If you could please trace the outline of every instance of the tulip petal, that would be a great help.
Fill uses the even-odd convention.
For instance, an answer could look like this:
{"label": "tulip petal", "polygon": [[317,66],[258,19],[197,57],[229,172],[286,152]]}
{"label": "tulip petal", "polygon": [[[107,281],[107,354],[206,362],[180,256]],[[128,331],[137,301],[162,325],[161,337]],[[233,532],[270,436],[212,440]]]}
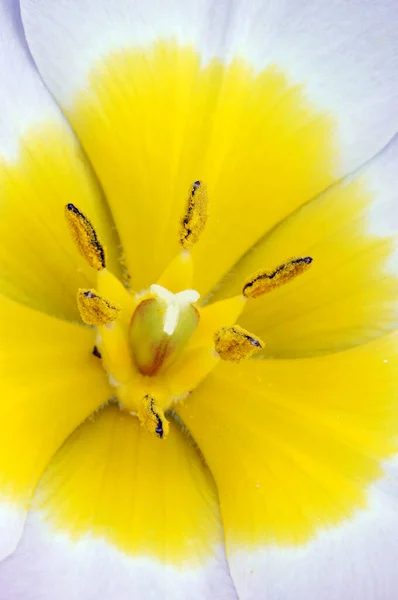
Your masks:
{"label": "tulip petal", "polygon": [[209,220],[195,251],[195,288],[205,294],[261,236],[290,213],[378,152],[395,134],[398,124],[398,94],[397,13],[392,0],[351,2],[321,0],[272,2],[179,2],[79,0],[53,3],[49,0],[22,0],[22,13],[30,49],[44,79],[68,115],[102,183],[119,230],[134,288],[144,288],[155,281],[178,250],[178,232],[186,195],[194,179],[203,179],[208,185],[210,203]]}
{"label": "tulip petal", "polygon": [[250,253],[240,260],[211,299],[217,300],[239,293],[245,278],[260,268],[276,266],[291,256],[311,256],[313,261],[307,273],[288,284],[260,298],[248,302],[240,320],[242,326],[259,335],[266,342],[262,355],[268,357],[301,357],[334,352],[366,342],[396,328],[398,323],[398,135],[386,149],[356,173],[333,186],[326,192],[299,210],[263,238]]}
{"label": "tulip petal", "polygon": [[139,426],[139,420],[113,405],[98,414],[94,420],[82,425],[55,456],[38,487],[22,540],[15,554],[3,564],[0,573],[0,591],[10,600],[53,600],[55,593],[58,600],[68,600],[73,597],[83,600],[122,600],[162,598],[166,600],[205,599],[237,600],[224,555],[221,523],[216,492],[209,472],[184,434],[172,422],[167,440],[158,440]]}
{"label": "tulip petal", "polygon": [[112,393],[108,385],[99,360],[92,355],[94,336],[91,330],[56,319],[0,296],[1,322],[0,327],[0,381],[1,399],[0,466],[0,558],[13,551],[19,539],[30,500],[37,482],[52,456],[70,433],[89,415],[108,399]]}
{"label": "tulip petal", "polygon": [[324,531],[301,548],[271,547],[255,550],[249,548],[235,549],[228,553],[230,567],[241,600],[295,600],[299,598],[315,598],[319,600],[337,600],[341,599],[364,600],[395,600],[398,583],[398,576],[395,561],[398,551],[398,542],[396,533],[398,529],[398,514],[397,461],[385,465],[385,476],[379,485],[372,486],[369,492],[367,509],[360,512],[349,521],[333,529]]}
{"label": "tulip petal", "polygon": [[[319,598],[362,597],[361,593],[343,594],[344,584],[354,586],[352,569],[361,569],[361,590],[369,587],[367,598],[393,598],[381,593],[384,585],[390,590],[397,581],[397,572],[387,557],[396,544],[395,518],[389,522],[392,511],[396,511],[396,475],[384,463],[397,455],[398,395],[398,332],[394,332],[369,343],[340,353],[310,359],[247,361],[238,365],[221,364],[177,411],[201,449],[218,487],[226,538],[228,557],[232,557],[232,575],[242,598],[266,598],[284,600],[291,597],[293,586],[297,597]],[[375,549],[371,542],[383,531],[389,531],[389,537],[380,538]],[[358,553],[362,545],[364,558],[373,563],[371,570]],[[261,580],[264,587],[264,595],[256,596]],[[274,564],[278,564],[278,572],[270,575]],[[380,592],[370,596],[374,584]],[[267,594],[267,574],[272,580]],[[357,555],[348,556],[354,547]],[[318,575],[316,570],[318,565],[323,569]],[[339,564],[337,572],[331,567]]]}
{"label": "tulip petal", "polygon": [[64,117],[42,82],[27,48],[20,20],[18,3],[13,0],[0,0],[0,188],[1,192],[0,211],[0,292],[15,300],[52,314],[70,319],[79,319],[76,303],[76,290],[80,287],[91,287],[95,280],[95,275],[84,262],[74,247],[64,220],[64,206],[72,200],[91,217],[109,250],[109,265],[116,273],[121,270],[118,262],[117,237],[113,231],[110,216],[85,158]]}

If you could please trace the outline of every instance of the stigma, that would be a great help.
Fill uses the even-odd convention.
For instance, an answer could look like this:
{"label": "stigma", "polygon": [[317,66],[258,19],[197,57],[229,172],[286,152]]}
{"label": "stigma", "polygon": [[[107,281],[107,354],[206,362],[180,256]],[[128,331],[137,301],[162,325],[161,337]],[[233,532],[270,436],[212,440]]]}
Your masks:
{"label": "stigma", "polygon": [[152,284],[150,287],[150,292],[162,302],[165,304],[165,309],[163,332],[170,336],[174,333],[179,321],[180,315],[186,307],[197,302],[201,295],[195,290],[185,290],[177,293],[173,293],[162,286],[157,284]]}

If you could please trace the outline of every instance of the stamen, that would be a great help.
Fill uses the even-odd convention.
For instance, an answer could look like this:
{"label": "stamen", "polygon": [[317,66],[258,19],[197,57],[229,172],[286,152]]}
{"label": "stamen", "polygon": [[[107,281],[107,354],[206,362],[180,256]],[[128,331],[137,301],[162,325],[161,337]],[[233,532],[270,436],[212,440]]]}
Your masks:
{"label": "stamen", "polygon": [[83,322],[89,325],[99,326],[109,324],[116,320],[120,314],[121,308],[113,304],[101,296],[99,296],[95,290],[89,290],[79,289],[77,297],[78,308]]}
{"label": "stamen", "polygon": [[214,337],[215,343],[215,349],[221,359],[238,363],[243,359],[249,358],[257,351],[264,347],[263,341],[249,332],[237,325],[230,327],[224,327],[217,331]]}
{"label": "stamen", "polygon": [[190,249],[199,239],[200,235],[204,229],[207,218],[207,212],[208,204],[207,189],[204,183],[198,180],[193,183],[189,194],[186,212],[181,223],[180,240],[181,245],[186,249]]}
{"label": "stamen", "polygon": [[293,259],[281,265],[271,272],[268,272],[261,270],[253,274],[245,283],[243,287],[243,295],[248,298],[256,298],[277,288],[293,279],[307,270],[310,266],[313,260],[310,256]]}
{"label": "stamen", "polygon": [[82,213],[70,202],[65,208],[65,215],[70,231],[79,251],[91,267],[99,271],[106,268],[106,259],[105,250],[98,237],[93,225],[87,217]]}
{"label": "stamen", "polygon": [[142,401],[138,412],[138,416],[142,426],[149,432],[155,435],[159,438],[162,439],[166,438],[169,432],[169,421],[165,418],[164,411],[156,404],[155,400],[151,395],[147,394]]}

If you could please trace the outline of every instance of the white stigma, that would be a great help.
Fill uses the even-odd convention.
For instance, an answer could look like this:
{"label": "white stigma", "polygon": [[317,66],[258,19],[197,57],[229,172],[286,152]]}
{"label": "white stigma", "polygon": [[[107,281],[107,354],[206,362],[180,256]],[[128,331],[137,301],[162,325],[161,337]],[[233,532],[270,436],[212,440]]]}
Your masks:
{"label": "white stigma", "polygon": [[181,310],[188,305],[193,304],[199,300],[200,294],[195,290],[185,290],[175,294],[160,285],[152,284],[150,287],[150,292],[155,295],[166,304],[166,310],[163,328],[163,331],[168,335],[172,335],[177,327]]}

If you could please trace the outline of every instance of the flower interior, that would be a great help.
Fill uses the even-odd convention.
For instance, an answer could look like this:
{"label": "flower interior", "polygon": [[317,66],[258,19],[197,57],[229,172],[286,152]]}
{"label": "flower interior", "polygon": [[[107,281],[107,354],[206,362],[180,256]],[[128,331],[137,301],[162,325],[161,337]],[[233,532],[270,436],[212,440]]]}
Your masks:
{"label": "flower interior", "polygon": [[146,289],[135,292],[128,289],[107,269],[106,258],[107,252],[90,219],[70,202],[64,209],[71,234],[81,254],[92,269],[97,271],[97,289],[78,289],[77,302],[83,323],[97,328],[97,339],[93,352],[102,362],[120,405],[139,418],[141,425],[160,439],[166,438],[169,432],[169,422],[165,413],[186,398],[217,364],[220,359],[235,362],[250,358],[264,347],[264,342],[254,334],[239,326],[237,321],[246,303],[252,301],[288,282],[306,271],[313,261],[309,256],[288,260],[271,271],[259,270],[242,282],[242,293],[202,308],[199,303],[200,294],[192,288],[194,265],[190,249],[199,241],[206,224],[208,209],[208,194],[204,181],[196,180],[187,194],[186,210],[181,220],[180,239],[181,251],[169,265],[159,279]]}

